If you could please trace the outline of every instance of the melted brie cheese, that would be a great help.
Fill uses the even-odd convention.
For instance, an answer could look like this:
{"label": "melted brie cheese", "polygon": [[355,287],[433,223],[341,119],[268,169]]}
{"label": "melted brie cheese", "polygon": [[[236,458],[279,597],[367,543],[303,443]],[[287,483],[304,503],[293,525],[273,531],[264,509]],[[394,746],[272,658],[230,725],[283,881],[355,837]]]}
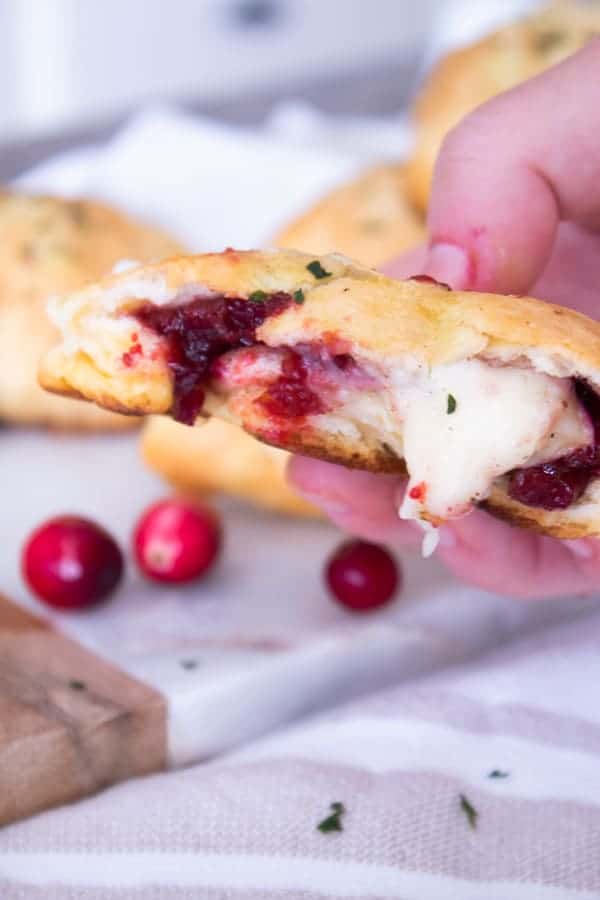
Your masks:
{"label": "melted brie cheese", "polygon": [[439,543],[439,529],[425,520],[416,520],[424,532],[421,551],[423,558],[428,558],[433,555]]}
{"label": "melted brie cheese", "polygon": [[476,359],[435,367],[428,375],[417,380],[398,374],[395,378],[394,391],[398,413],[402,419],[404,454],[410,479],[400,511],[401,518],[442,520],[466,514],[473,504],[486,498],[493,481],[513,469],[545,459],[556,458],[573,449],[589,444],[592,438],[591,426],[576,397],[570,380],[555,378],[530,370],[507,367],[494,367]]}

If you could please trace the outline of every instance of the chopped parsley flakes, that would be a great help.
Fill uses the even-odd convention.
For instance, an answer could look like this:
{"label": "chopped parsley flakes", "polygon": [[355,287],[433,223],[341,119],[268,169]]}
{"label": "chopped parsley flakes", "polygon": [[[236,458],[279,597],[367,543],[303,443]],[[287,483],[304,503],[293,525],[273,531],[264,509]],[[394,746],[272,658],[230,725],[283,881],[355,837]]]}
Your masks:
{"label": "chopped parsley flakes", "polygon": [[293,292],[293,298],[294,302],[298,305],[302,305],[304,303],[305,299],[304,293],[301,288]]}
{"label": "chopped parsley flakes", "polygon": [[86,689],[86,684],[82,681],[74,679],[69,681],[68,686],[73,690],[80,691]]}
{"label": "chopped parsley flakes", "polygon": [[319,260],[315,260],[306,265],[306,267],[316,279],[322,279],[331,276],[331,273],[324,269]]}
{"label": "chopped parsley flakes", "polygon": [[459,794],[460,800],[460,809],[465,815],[472,830],[475,830],[477,826],[477,821],[479,814],[478,812],[468,799],[464,793]]}
{"label": "chopped parsley flakes", "polygon": [[331,802],[330,807],[331,813],[316,826],[319,831],[323,833],[328,833],[336,831],[343,831],[343,827],[341,822],[341,818],[346,812],[344,805],[340,802]]}
{"label": "chopped parsley flakes", "polygon": [[267,293],[262,290],[256,290],[248,296],[248,300],[252,302],[264,302],[267,298]]}
{"label": "chopped parsley flakes", "polygon": [[457,407],[457,402],[455,398],[452,394],[448,394],[447,399],[447,414],[453,414]]}

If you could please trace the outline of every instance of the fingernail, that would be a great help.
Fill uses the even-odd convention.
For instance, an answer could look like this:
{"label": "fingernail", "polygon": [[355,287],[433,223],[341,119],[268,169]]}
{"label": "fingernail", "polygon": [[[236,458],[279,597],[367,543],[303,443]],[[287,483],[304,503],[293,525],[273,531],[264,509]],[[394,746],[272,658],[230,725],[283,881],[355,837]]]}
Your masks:
{"label": "fingernail", "polygon": [[591,559],[594,555],[594,547],[590,544],[589,540],[583,539],[579,539],[575,540],[568,540],[564,541],[565,546],[567,546],[571,553],[578,558],[583,559]]}
{"label": "fingernail", "polygon": [[453,549],[457,543],[456,536],[453,530],[447,527],[440,527],[438,532],[439,542],[438,546],[446,550]]}
{"label": "fingernail", "polygon": [[438,243],[431,246],[425,260],[424,269],[426,273],[437,280],[448,284],[455,289],[467,288],[470,280],[471,264],[468,254],[459,246],[447,243]]}

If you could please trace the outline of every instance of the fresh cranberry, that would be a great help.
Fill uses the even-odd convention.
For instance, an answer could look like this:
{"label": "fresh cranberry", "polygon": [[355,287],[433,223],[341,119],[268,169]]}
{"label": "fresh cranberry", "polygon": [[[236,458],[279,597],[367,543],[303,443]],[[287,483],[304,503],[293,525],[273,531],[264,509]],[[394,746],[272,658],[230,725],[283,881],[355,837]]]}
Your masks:
{"label": "fresh cranberry", "polygon": [[101,527],[87,519],[75,516],[61,516],[49,520],[33,532],[25,546],[22,557],[22,571],[25,579],[34,593],[42,600],[51,606],[64,609],[79,609],[94,605],[108,596],[116,587],[122,577],[123,559],[120,549],[112,537]]}
{"label": "fresh cranberry", "polygon": [[134,532],[133,547],[135,558],[140,569],[148,578],[159,582],[182,583],[200,578],[212,567],[219,553],[221,544],[221,532],[217,518],[211,510],[177,499],[167,499],[156,503],[148,508],[139,520]]}
{"label": "fresh cranberry", "polygon": [[384,548],[361,540],[351,540],[342,544],[329,559],[326,570],[326,579],[331,592],[336,600],[342,605],[355,611],[367,611],[383,606],[391,600],[398,587],[401,577],[395,560]]}
{"label": "fresh cranberry", "polygon": [[439,281],[435,279],[431,276],[424,274],[412,275],[409,280],[416,281],[422,283],[428,283],[442,288],[449,291],[452,289],[447,283]]}
{"label": "fresh cranberry", "polygon": [[323,412],[324,407],[319,397],[306,385],[307,375],[306,367],[301,357],[293,351],[289,351],[281,366],[281,374],[276,380],[259,398],[259,403],[266,412],[279,418],[296,418]]}
{"label": "fresh cranberry", "polygon": [[269,294],[258,291],[248,299],[220,296],[192,300],[183,305],[158,307],[147,303],[135,313],[139,322],[167,341],[167,363],[173,375],[174,402],[172,412],[173,418],[185,424],[193,424],[203,405],[205,394],[203,387],[208,379],[213,362],[221,355],[229,350],[256,344],[256,330],[268,317],[279,314],[293,302],[290,294],[280,292]]}

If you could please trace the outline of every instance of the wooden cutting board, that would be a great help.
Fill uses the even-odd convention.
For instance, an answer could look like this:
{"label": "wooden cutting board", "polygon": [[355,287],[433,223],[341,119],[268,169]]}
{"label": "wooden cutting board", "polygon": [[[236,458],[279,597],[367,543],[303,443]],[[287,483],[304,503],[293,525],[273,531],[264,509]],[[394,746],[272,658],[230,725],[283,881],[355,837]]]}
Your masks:
{"label": "wooden cutting board", "polygon": [[0,596],[0,825],[22,818],[49,807],[71,801],[127,778],[160,770],[166,766],[166,700],[159,692],[115,668],[75,642],[59,634],[44,622]]}

